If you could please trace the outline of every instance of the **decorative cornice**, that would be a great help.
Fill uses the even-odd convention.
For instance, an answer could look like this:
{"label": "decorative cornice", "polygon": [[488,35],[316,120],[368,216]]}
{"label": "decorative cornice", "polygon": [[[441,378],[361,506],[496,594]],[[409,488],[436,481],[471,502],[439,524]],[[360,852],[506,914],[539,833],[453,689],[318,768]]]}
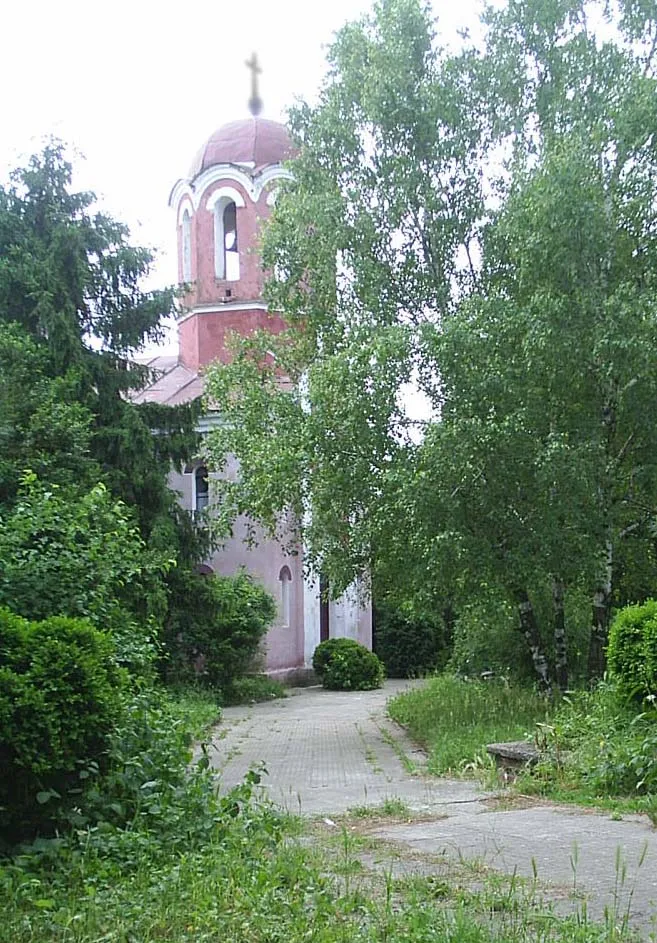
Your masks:
{"label": "decorative cornice", "polygon": [[192,180],[185,178],[181,178],[174,184],[169,197],[169,205],[177,212],[184,197],[188,196],[192,203],[194,210],[198,209],[204,194],[208,187],[219,181],[230,180],[240,185],[253,202],[257,202],[266,186],[274,180],[283,179],[289,180],[293,179],[291,172],[279,164],[267,166],[262,172],[255,174],[250,173],[242,166],[234,164],[220,164],[209,168]]}
{"label": "decorative cornice", "polygon": [[230,311],[253,310],[268,311],[268,306],[264,301],[246,302],[237,302],[216,303],[204,305],[198,305],[178,315],[177,318],[178,323],[182,323],[192,317],[197,315],[220,314]]}

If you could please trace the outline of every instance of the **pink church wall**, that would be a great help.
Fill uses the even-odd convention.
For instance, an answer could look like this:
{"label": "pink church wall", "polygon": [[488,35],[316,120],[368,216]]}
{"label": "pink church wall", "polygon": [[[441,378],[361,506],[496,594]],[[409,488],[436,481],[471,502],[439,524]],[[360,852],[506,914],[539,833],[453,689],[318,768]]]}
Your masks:
{"label": "pink church wall", "polygon": [[[243,567],[272,595],[278,606],[278,614],[264,641],[265,669],[270,672],[302,667],[304,662],[303,585],[303,555],[286,555],[277,542],[264,538],[252,549],[245,543],[246,531],[246,522],[244,518],[236,520],[233,535],[207,562],[213,571],[222,575],[234,575]],[[193,505],[193,475],[171,472],[170,487],[180,495],[180,504],[191,512]],[[283,566],[288,566],[292,577],[290,585],[290,625],[282,625],[282,604],[280,573]]]}

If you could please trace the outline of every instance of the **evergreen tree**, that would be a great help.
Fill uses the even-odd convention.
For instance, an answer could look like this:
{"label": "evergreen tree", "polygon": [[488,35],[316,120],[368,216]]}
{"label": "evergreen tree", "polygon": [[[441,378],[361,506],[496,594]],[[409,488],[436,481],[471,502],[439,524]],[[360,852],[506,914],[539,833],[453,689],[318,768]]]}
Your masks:
{"label": "evergreen tree", "polygon": [[199,444],[195,430],[199,403],[172,408],[131,402],[131,395],[148,383],[150,373],[133,359],[146,343],[161,339],[163,318],[173,312],[173,290],[145,291],[141,286],[154,258],[149,250],[131,245],[127,228],[94,208],[94,194],[72,191],[72,169],[60,144],[52,143],[11,176],[10,184],[0,188],[0,499],[6,510],[15,502],[24,469],[29,468],[44,481],[64,486],[77,497],[100,481],[132,510],[148,549],[182,563],[193,564],[203,552],[202,541],[166,484],[170,469],[192,459]]}

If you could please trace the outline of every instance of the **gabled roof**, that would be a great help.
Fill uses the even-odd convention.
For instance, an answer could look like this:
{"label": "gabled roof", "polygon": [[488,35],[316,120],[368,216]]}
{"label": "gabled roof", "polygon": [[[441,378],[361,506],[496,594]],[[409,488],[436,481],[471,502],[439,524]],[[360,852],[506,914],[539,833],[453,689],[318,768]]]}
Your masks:
{"label": "gabled roof", "polygon": [[132,401],[136,403],[154,403],[173,406],[193,401],[202,395],[204,390],[203,377],[183,365],[175,355],[159,355],[147,360],[140,360],[140,364],[149,368],[154,373],[154,380],[146,387],[131,397]]}

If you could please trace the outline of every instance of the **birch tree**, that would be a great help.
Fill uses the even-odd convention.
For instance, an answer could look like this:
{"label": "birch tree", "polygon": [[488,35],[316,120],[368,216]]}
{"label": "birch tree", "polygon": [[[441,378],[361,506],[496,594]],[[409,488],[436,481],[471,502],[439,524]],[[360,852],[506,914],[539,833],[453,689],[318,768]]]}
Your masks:
{"label": "birch tree", "polygon": [[[364,21],[344,27],[330,53],[331,70],[316,107],[300,106],[290,118],[301,151],[293,167],[295,180],[279,200],[264,243],[271,305],[284,312],[290,329],[278,338],[254,337],[237,346],[234,365],[209,371],[209,391],[227,419],[209,447],[218,468],[232,452],[240,461],[240,479],[226,485],[226,516],[245,511],[272,531],[286,513],[299,523],[311,560],[329,572],[338,588],[369,566],[419,592],[465,601],[484,583],[497,585],[514,603],[538,673],[549,686],[551,671],[531,600],[537,581],[552,581],[557,677],[562,688],[569,684],[564,599],[573,588],[589,592],[593,601],[590,671],[599,674],[615,585],[615,561],[630,543],[649,559],[657,494],[653,408],[657,391],[655,318],[657,103],[653,61],[657,40],[656,3],[587,4],[576,0],[516,0],[486,16],[486,45],[452,54],[442,49],[428,10],[413,0],[383,0]],[[402,402],[410,380],[432,405],[432,417],[417,430]]]}

